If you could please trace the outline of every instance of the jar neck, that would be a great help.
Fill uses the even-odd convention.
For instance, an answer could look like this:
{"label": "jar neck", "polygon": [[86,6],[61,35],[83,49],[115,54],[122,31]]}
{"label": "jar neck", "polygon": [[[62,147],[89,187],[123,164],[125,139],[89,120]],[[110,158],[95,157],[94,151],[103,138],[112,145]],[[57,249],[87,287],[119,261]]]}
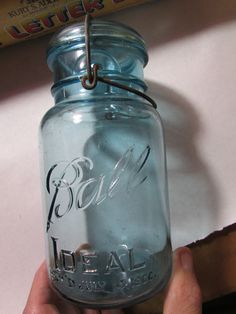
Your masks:
{"label": "jar neck", "polygon": [[[131,93],[122,89],[100,82],[97,85],[94,89],[90,90],[83,88],[80,79],[87,74],[86,63],[86,55],[84,46],[80,47],[80,46],[73,45],[70,47],[64,47],[50,54],[48,58],[48,64],[54,75],[54,84],[52,88],[52,92],[56,104],[66,101],[75,100],[76,98],[83,99],[94,97],[108,96],[111,97],[138,97]],[[146,65],[146,60],[143,55],[142,51],[128,44],[125,48],[119,44],[113,41],[112,43],[103,39],[102,43],[98,42],[91,44],[91,65],[97,64],[99,65],[98,76],[108,78],[113,81],[117,82],[140,91],[146,91],[146,86],[144,79],[143,67]]]}
{"label": "jar neck", "polygon": [[[126,90],[119,88],[113,86],[102,82],[98,82],[96,87],[92,90],[88,90],[83,87],[79,78],[74,78],[67,82],[64,81],[63,83],[59,85],[57,84],[52,87],[52,92],[54,99],[56,105],[63,102],[80,100],[80,101],[92,99],[105,97],[114,98],[135,98],[140,97]],[[120,83],[124,85],[135,89],[144,92],[146,89],[146,85],[142,84],[136,80],[132,82],[131,79],[125,80],[119,80],[112,78],[112,80]]]}

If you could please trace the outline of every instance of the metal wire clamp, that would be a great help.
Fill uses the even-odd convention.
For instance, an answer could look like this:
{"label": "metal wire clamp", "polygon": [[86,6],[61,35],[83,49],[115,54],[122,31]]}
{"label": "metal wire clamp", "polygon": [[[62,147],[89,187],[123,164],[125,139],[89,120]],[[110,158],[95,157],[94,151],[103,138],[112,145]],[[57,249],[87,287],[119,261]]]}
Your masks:
{"label": "metal wire clamp", "polygon": [[96,86],[98,81],[107,84],[127,91],[137,95],[143,98],[149,102],[156,110],[157,107],[156,102],[150,97],[144,93],[131,87],[127,86],[111,80],[109,78],[100,76],[98,74],[99,66],[100,65],[95,63],[92,67],[91,62],[91,58],[90,37],[90,24],[91,16],[88,14],[86,14],[85,19],[85,38],[86,60],[86,66],[87,74],[80,78],[82,86],[86,89],[89,90],[94,89]]}

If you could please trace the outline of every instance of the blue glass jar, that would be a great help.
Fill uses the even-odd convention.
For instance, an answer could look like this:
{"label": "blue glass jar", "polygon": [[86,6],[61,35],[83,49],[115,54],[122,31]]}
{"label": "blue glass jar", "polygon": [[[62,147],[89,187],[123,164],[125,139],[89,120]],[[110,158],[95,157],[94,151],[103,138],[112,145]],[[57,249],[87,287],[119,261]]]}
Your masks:
{"label": "blue glass jar", "polygon": [[[123,307],[145,300],[162,289],[170,278],[172,254],[170,240],[165,151],[162,123],[157,111],[142,98],[130,92],[99,82],[95,88],[90,91],[82,87],[80,78],[86,74],[85,31],[83,24],[75,24],[66,28],[52,38],[48,52],[48,64],[54,75],[54,84],[52,88],[55,104],[43,117],[40,130],[43,188],[45,211],[45,227],[49,276],[53,287],[68,299],[90,308],[102,308]],[[123,25],[106,21],[93,21],[90,28],[91,54],[92,64],[99,63],[99,76],[105,77],[140,91],[146,91],[146,86],[143,79],[143,68],[149,60],[143,40],[135,31]]]}

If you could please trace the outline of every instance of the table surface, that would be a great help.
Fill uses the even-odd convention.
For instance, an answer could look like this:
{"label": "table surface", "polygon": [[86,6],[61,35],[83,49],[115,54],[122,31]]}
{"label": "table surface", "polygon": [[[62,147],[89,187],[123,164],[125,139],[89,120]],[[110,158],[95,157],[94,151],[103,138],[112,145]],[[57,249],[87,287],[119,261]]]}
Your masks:
{"label": "table surface", "polygon": [[[110,15],[108,18],[123,22],[135,28],[144,38],[147,44],[150,61],[145,70],[145,75],[149,88],[149,92],[158,102],[158,110],[163,118],[166,136],[173,248],[204,237],[211,232],[222,228],[236,221],[235,201],[236,171],[235,159],[236,151],[235,135],[236,131],[235,115],[236,67],[236,1],[227,0],[218,2],[207,0],[192,1],[186,0],[175,1],[168,0],[155,2]],[[23,309],[35,270],[44,258],[44,246],[38,158],[38,127],[41,117],[54,104],[50,94],[51,78],[45,59],[45,52],[50,35],[41,38],[6,48],[0,51],[0,124],[1,128],[0,137],[1,150],[0,159],[0,184],[1,206],[0,217],[1,221],[0,236],[1,258],[0,277],[3,283],[0,289],[0,313],[19,313]]]}

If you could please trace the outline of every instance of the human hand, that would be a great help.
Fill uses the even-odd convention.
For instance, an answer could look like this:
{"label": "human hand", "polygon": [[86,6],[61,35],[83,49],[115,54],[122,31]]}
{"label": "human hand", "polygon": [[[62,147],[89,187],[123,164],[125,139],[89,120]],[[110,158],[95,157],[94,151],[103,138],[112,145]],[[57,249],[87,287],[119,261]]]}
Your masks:
{"label": "human hand", "polygon": [[163,314],[202,314],[202,300],[201,291],[194,272],[192,255],[190,249],[184,247],[176,250],[173,257],[173,270],[172,277],[168,286],[165,296],[164,307]]}
{"label": "human hand", "polygon": [[[163,314],[201,314],[201,292],[194,273],[191,252],[188,248],[179,248],[175,253],[173,259],[173,274],[166,292]],[[123,314],[123,310],[102,310],[102,311],[86,309],[84,310],[80,309],[74,304],[64,301],[50,286],[46,267],[46,263],[43,263],[36,273],[24,312],[22,314],[100,314],[98,313],[107,314]]]}
{"label": "human hand", "polygon": [[51,288],[48,276],[46,263],[44,262],[39,268],[36,273],[33,281],[31,289],[26,306],[22,314],[101,314],[123,314],[122,310],[102,310],[102,311],[87,309],[79,309],[79,307],[74,304],[62,299],[58,293]]}

